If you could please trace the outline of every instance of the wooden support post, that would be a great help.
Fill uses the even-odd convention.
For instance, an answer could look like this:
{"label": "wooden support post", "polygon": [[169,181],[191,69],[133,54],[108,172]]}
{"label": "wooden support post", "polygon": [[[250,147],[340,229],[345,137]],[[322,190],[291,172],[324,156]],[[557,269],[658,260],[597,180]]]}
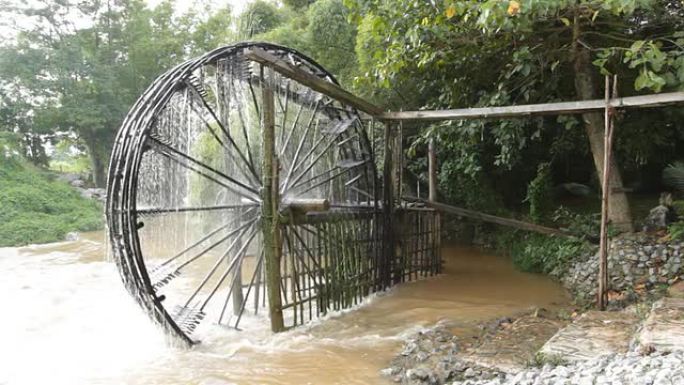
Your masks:
{"label": "wooden support post", "polygon": [[[607,264],[609,243],[607,232],[608,220],[608,211],[611,192],[610,183],[610,167],[612,155],[613,121],[612,117],[613,113],[613,109],[608,102],[611,96],[611,91],[610,76],[605,76],[605,97],[606,107],[604,113],[604,163],[602,185],[601,225],[600,230],[599,265],[597,300],[597,305],[600,310],[605,310],[607,303],[608,263]],[[613,84],[616,90],[617,77],[614,77]],[[614,93],[613,98],[617,97]]]}
{"label": "wooden support post", "polygon": [[403,173],[404,169],[403,148],[403,125],[400,121],[398,125],[399,127],[395,135],[393,135],[393,157],[394,155],[393,164],[393,195],[400,198],[403,194]]}
{"label": "wooden support post", "polygon": [[281,280],[280,263],[282,248],[278,210],[279,192],[279,185],[278,181],[279,169],[275,151],[275,112],[274,93],[272,87],[272,73],[267,80],[264,76],[264,67],[261,65],[262,93],[262,128],[263,132],[262,153],[262,181],[263,185],[262,196],[262,225],[263,242],[266,272],[266,279],[271,327],[273,332],[280,332],[285,329],[282,311],[281,292],[280,284]]}
{"label": "wooden support post", "polygon": [[381,261],[381,280],[383,289],[389,287],[392,283],[391,275],[395,258],[395,249],[393,223],[394,207],[393,184],[393,180],[392,176],[393,172],[392,130],[391,123],[385,121],[384,138],[383,185],[383,244],[384,246]]}
{"label": "wooden support post", "polygon": [[[428,182],[429,188],[428,201],[432,203],[437,202],[437,164],[434,138],[430,138],[428,145]],[[434,223],[433,232],[431,233],[433,245],[433,252],[437,254],[433,262],[436,266],[432,266],[434,272],[441,272],[441,235],[440,231],[441,225],[441,216],[439,212],[435,210],[434,217]]]}
{"label": "wooden support post", "polygon": [[434,139],[430,138],[428,145],[428,153],[429,193],[428,201],[433,202],[437,202],[437,174],[436,157]]}

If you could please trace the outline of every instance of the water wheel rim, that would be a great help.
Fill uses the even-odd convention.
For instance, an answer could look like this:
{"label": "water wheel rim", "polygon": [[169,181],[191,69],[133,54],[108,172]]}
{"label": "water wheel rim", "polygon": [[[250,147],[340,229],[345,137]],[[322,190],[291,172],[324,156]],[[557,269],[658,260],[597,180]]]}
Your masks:
{"label": "water wheel rim", "polygon": [[[109,237],[117,266],[127,289],[152,318],[172,335],[187,344],[196,342],[179,324],[162,302],[164,298],[156,293],[155,288],[150,276],[141,245],[137,202],[139,172],[152,126],[162,110],[185,81],[198,69],[209,64],[238,53],[245,49],[256,47],[295,57],[316,75],[336,84],[336,79],[320,65],[308,57],[292,49],[269,43],[241,43],[216,49],[202,56],[185,62],[168,71],[156,79],[132,107],[116,137],[110,161],[106,209]],[[369,161],[369,165],[363,165],[366,183],[374,183],[376,176],[372,161],[372,152],[364,129],[357,130],[360,151],[365,151]],[[356,111],[350,109],[349,113],[358,119]]]}

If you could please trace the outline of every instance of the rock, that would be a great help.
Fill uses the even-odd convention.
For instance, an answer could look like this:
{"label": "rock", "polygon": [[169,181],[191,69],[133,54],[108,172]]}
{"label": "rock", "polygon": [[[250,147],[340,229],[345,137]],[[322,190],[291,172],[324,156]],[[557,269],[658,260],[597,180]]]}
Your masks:
{"label": "rock", "polygon": [[80,234],[77,232],[68,232],[65,237],[65,241],[78,241],[80,238]]}
{"label": "rock", "polygon": [[80,179],[80,177],[78,174],[70,173],[60,173],[62,174],[58,174],[57,179],[58,180],[66,182],[70,184],[74,181]]}
{"label": "rock", "polygon": [[98,200],[103,201],[106,199],[106,190],[102,188],[87,188],[89,189],[85,189],[81,190],[81,196],[82,196],[87,199],[94,199]]}
{"label": "rock", "polygon": [[684,352],[678,352],[666,355],[655,353],[649,356],[641,356],[634,352],[623,354],[617,354],[595,358],[591,360],[566,366],[548,367],[541,369],[531,368],[504,376],[485,378],[469,378],[453,382],[453,385],[582,385],[596,385],[600,384],[613,385],[640,385],[644,384],[659,385],[676,385],[684,383],[684,366],[680,365],[684,357]]}
{"label": "rock", "polygon": [[657,231],[664,229],[673,221],[676,216],[674,212],[669,206],[660,205],[650,210],[650,211],[644,222],[644,231],[649,232]]}
{"label": "rock", "polygon": [[683,298],[684,300],[684,281],[680,281],[673,284],[673,285],[668,288],[667,295],[671,297],[678,298]]}
{"label": "rock", "polygon": [[427,369],[423,368],[418,368],[414,369],[410,369],[406,371],[406,377],[410,380],[422,380],[422,381],[426,380],[430,377],[430,373]]}
{"label": "rock", "polygon": [[466,369],[463,375],[466,378],[472,378],[481,373],[479,372],[478,372],[472,368],[468,367],[470,368]]}
{"label": "rock", "polygon": [[578,183],[574,183],[564,183],[560,185],[560,186],[563,191],[575,196],[579,196],[582,197],[587,196],[591,194],[591,190],[588,186]]}
{"label": "rock", "polygon": [[75,187],[80,188],[84,186],[85,186],[85,182],[82,180],[79,179],[75,179],[70,182],[69,182],[71,186]]}

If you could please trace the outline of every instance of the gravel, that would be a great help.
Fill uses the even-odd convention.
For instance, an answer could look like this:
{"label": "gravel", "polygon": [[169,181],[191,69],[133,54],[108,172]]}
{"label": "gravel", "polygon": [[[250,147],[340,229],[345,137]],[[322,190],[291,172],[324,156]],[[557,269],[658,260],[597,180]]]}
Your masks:
{"label": "gravel", "polygon": [[673,385],[684,384],[684,352],[664,353],[655,352],[649,355],[644,355],[634,352],[623,354],[614,354],[574,364],[553,366],[548,364],[540,368],[531,368],[514,374],[501,374],[495,377],[486,379],[466,379],[453,382],[453,385],[602,385]]}

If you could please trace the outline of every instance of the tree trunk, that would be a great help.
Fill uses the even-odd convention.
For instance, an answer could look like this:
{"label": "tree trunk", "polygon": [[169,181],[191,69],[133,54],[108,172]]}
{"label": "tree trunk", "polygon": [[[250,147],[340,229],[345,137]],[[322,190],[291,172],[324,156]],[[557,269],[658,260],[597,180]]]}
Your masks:
{"label": "tree trunk", "polygon": [[[575,90],[579,99],[585,100],[598,99],[596,88],[594,69],[591,61],[590,52],[578,42],[580,34],[579,20],[575,18],[573,33],[573,53],[575,82]],[[612,193],[609,200],[608,218],[611,224],[622,231],[632,231],[632,219],[628,200],[623,188],[621,173],[613,157],[611,157],[611,170],[609,184]],[[590,143],[590,147],[599,181],[602,183],[604,159],[604,125],[602,113],[584,113],[583,118],[586,132]]]}
{"label": "tree trunk", "polygon": [[[106,187],[106,175],[107,159],[107,152],[100,143],[101,143],[98,139],[89,135],[83,138],[88,149],[89,158],[91,162],[92,174],[92,180],[96,187]],[[104,137],[100,141],[105,142]]]}

